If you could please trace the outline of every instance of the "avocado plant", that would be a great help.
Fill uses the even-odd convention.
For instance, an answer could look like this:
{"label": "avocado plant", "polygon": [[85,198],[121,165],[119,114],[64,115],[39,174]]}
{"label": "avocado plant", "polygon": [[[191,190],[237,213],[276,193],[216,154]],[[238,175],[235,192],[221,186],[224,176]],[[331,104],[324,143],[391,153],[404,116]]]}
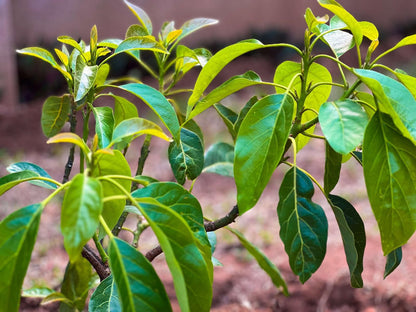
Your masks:
{"label": "avocado plant", "polygon": [[[165,22],[156,36],[149,17],[139,6],[123,0],[139,22],[127,29],[125,39],[98,40],[96,26],[92,27],[89,42],[77,41],[68,36],[60,36],[61,49],[55,49],[55,55],[40,47],[23,48],[16,52],[41,59],[63,74],[68,86],[67,94],[47,97],[42,109],[41,125],[48,144],[70,143],[67,163],[63,165],[63,178],[58,181],[36,164],[21,162],[8,165],[9,174],[0,178],[0,195],[21,183],[27,182],[50,190],[50,194],[42,201],[14,211],[0,222],[0,311],[18,311],[21,295],[42,297],[44,303],[60,301],[60,311],[82,311],[87,305],[89,311],[171,311],[172,307],[164,287],[152,264],[154,258],[163,252],[172,277],[177,299],[182,311],[209,311],[212,302],[213,267],[219,263],[212,255],[216,245],[215,231],[221,229],[234,234],[280,290],[288,296],[288,288],[277,267],[240,232],[228,226],[255,206],[278,166],[287,169],[279,189],[276,218],[292,271],[304,284],[320,266],[326,254],[328,223],[325,210],[312,200],[316,188],[323,194],[340,230],[352,287],[363,287],[362,275],[366,236],[363,220],[351,203],[333,192],[345,161],[357,161],[362,167],[369,201],[380,231],[382,250],[386,258],[385,277],[400,264],[403,246],[415,232],[416,224],[416,79],[399,69],[393,69],[381,63],[383,57],[405,46],[416,44],[416,35],[408,36],[386,51],[378,51],[379,33],[375,25],[366,21],[358,21],[335,0],[317,0],[330,16],[316,17],[309,8],[305,14],[306,26],[302,47],[286,43],[265,44],[252,38],[229,45],[212,55],[206,48],[190,48],[180,43],[184,38],[201,28],[217,23],[215,19],[199,18],[190,20],[177,29],[174,22]],[[53,198],[61,202],[61,233],[69,260],[60,290],[40,288],[22,290],[42,214]],[[192,185],[204,171],[234,178],[237,191],[236,203],[224,217],[213,221],[192,193]],[[273,81],[263,81],[254,70],[234,76],[216,86],[213,81],[226,65],[245,53],[272,48],[293,50],[296,60],[286,60],[276,66]],[[176,181],[161,181],[155,176],[144,176],[143,170],[153,137],[166,141],[167,158]],[[232,143],[218,142],[205,149],[203,132],[194,119],[209,109],[216,111],[225,124]],[[157,82],[155,88],[132,77],[109,79],[110,61],[120,54],[127,54]],[[297,153],[313,140],[323,140],[325,144],[325,166],[321,176],[316,178],[297,164]],[[270,94],[254,96],[237,110],[220,103],[227,97],[249,86],[269,86]],[[139,135],[143,138],[136,171],[126,160],[125,153],[136,154],[129,146]],[[158,240],[158,246],[146,251],[138,243],[141,233],[149,227]],[[156,122],[140,117],[132,96],[147,105],[158,118]],[[178,87],[178,82],[193,69],[200,69],[193,86],[185,89]],[[124,224],[128,215],[137,217],[137,227],[130,229]],[[126,230],[134,234],[130,241],[121,239],[119,233]],[[343,56],[347,52],[354,57],[354,65],[345,64]],[[109,106],[100,105],[98,98],[107,98]],[[61,130],[69,122],[69,132]],[[179,102],[186,96],[186,106]],[[95,129],[88,127],[94,119]],[[88,297],[90,289],[96,290]]]}

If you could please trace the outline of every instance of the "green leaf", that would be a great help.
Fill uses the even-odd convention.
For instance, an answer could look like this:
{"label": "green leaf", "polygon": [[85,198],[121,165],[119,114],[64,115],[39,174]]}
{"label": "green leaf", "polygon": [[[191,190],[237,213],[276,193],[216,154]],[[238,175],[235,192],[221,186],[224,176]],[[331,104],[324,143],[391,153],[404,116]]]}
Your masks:
{"label": "green leaf", "polygon": [[69,143],[77,145],[82,151],[86,156],[90,153],[90,149],[89,148],[86,144],[77,134],[69,132],[63,132],[65,133],[60,133],[48,139],[47,144],[56,143]]}
{"label": "green leaf", "polygon": [[382,247],[385,255],[405,244],[415,231],[416,227],[416,203],[413,199],[416,195],[416,148],[414,144],[402,135],[390,116],[380,112],[376,112],[367,127],[364,138],[363,149],[363,168],[368,197],[380,231]]}
{"label": "green leaf", "polygon": [[46,287],[31,287],[33,288],[27,289],[22,291],[22,297],[35,298],[44,298],[53,293],[54,293],[54,290],[51,289]]}
{"label": "green leaf", "polygon": [[326,196],[334,189],[338,182],[340,175],[341,168],[342,162],[342,155],[334,151],[327,141],[325,141],[326,151],[325,158],[325,162],[324,185],[324,189]]}
{"label": "green leaf", "polygon": [[238,114],[234,112],[234,111],[223,105],[219,103],[214,105],[214,107],[224,122],[227,128],[233,139],[234,140],[236,139],[237,133],[234,129],[234,124],[238,118]]}
{"label": "green leaf", "polygon": [[147,32],[150,36],[152,33],[152,25],[151,21],[149,17],[144,10],[139,7],[136,5],[126,0],[123,0],[124,2],[137,18],[142,25],[147,31]]}
{"label": "green leaf", "polygon": [[182,311],[186,312],[193,311],[209,312],[212,298],[212,265],[208,267],[204,255],[199,248],[199,244],[186,220],[178,213],[169,207],[152,198],[139,198],[138,203],[141,211],[156,235],[166,258],[166,261],[172,274],[177,298]]}
{"label": "green leaf", "polygon": [[389,275],[400,265],[402,258],[402,249],[403,248],[399,247],[388,254],[387,257],[386,266],[385,264],[384,278],[385,278]]}
{"label": "green leaf", "polygon": [[23,182],[34,180],[33,178],[40,176],[36,173],[30,170],[25,170],[23,171],[15,172],[0,178],[0,195],[1,195],[10,189],[19,184]]}
{"label": "green leaf", "polygon": [[246,249],[256,260],[259,265],[269,276],[276,287],[281,289],[285,296],[289,295],[288,289],[285,281],[277,267],[271,262],[269,258],[265,255],[255,246],[244,237],[243,234],[236,230],[229,228],[227,229],[237,236],[240,242]]}
{"label": "green leaf", "polygon": [[80,258],[82,248],[94,234],[99,224],[99,217],[103,208],[102,195],[102,187],[99,181],[94,178],[91,178],[82,174],[78,174],[73,179],[65,194],[62,205],[61,218],[61,230],[64,237],[64,245],[71,262],[74,262]]}
{"label": "green leaf", "polygon": [[193,93],[191,95],[188,101],[188,111],[193,108],[211,82],[226,65],[239,56],[245,53],[261,48],[265,47],[260,41],[254,40],[247,40],[229,46],[219,51],[214,55],[210,59],[206,65],[204,66],[199,75],[195,84]]}
{"label": "green leaf", "polygon": [[319,119],[322,131],[325,137],[333,149],[340,154],[347,154],[361,144],[368,121],[368,117],[366,113],[359,104],[351,100],[347,99],[330,102],[327,102],[322,105],[319,111]]}
{"label": "green leaf", "polygon": [[117,290],[116,285],[113,278],[113,275],[110,275],[100,283],[92,295],[89,302],[88,311],[101,312],[122,312],[120,300]]}
{"label": "green leaf", "polygon": [[114,52],[114,55],[124,52],[130,51],[133,50],[149,50],[161,53],[163,53],[167,54],[169,52],[164,48],[165,47],[158,42],[157,42],[153,36],[136,36],[134,37],[130,37],[126,39],[119,44],[117,48]]}
{"label": "green leaf", "polygon": [[361,276],[363,269],[363,259],[366,242],[366,238],[364,224],[360,216],[352,205],[347,201],[339,196],[329,195],[328,200],[332,208],[336,218],[341,234],[344,246],[345,253],[350,273],[350,278],[352,287],[359,288],[363,287],[363,281]]}
{"label": "green leaf", "polygon": [[179,36],[177,40],[181,40],[185,37],[196,31],[200,29],[208,26],[217,24],[219,20],[207,18],[194,18],[184,23],[180,28],[182,31],[181,35]]}
{"label": "green leaf", "polygon": [[[68,263],[66,268],[63,282],[61,288],[61,293],[67,298],[71,301],[73,306],[81,312],[84,308],[85,304],[88,294],[90,287],[90,282],[92,274],[91,265],[86,259],[81,258],[77,261]],[[60,311],[71,310],[77,311],[74,309],[72,309],[63,301],[60,306]]]}
{"label": "green leaf", "polygon": [[235,146],[234,169],[234,173],[237,189],[237,201],[240,215],[252,208],[258,200],[269,180],[272,174],[281,160],[292,123],[293,110],[295,105],[291,97],[283,94],[267,96],[257,102],[247,114],[240,127]]}
{"label": "green leaf", "polygon": [[401,72],[400,72],[396,69],[394,73],[400,82],[410,91],[414,98],[416,98],[416,78],[414,77]]}
{"label": "green leaf", "polygon": [[115,128],[112,134],[112,139],[108,146],[111,146],[119,142],[123,142],[126,144],[128,144],[140,135],[147,134],[151,135],[156,136],[169,142],[171,140],[162,130],[158,125],[148,120],[138,117],[127,119],[119,123]]}
{"label": "green leaf", "polygon": [[138,251],[127,243],[122,240],[117,238],[110,239],[109,254],[109,261],[114,280],[117,287],[119,299],[121,304],[122,311],[129,311],[133,312],[146,311],[172,311],[166,292],[156,272],[150,262]]}
{"label": "green leaf", "polygon": [[103,64],[99,66],[96,77],[95,82],[96,86],[98,87],[104,85],[106,81],[109,74],[110,69],[110,65],[103,63]]}
{"label": "green leaf", "polygon": [[285,175],[279,190],[279,202],[277,208],[280,226],[280,236],[285,246],[285,250],[289,257],[289,262],[292,270],[299,278],[302,283],[306,282],[311,276],[320,266],[325,256],[328,230],[328,223],[324,212],[322,208],[311,201],[314,191],[313,184],[308,176],[294,166]]}
{"label": "green leaf", "polygon": [[109,94],[102,94],[106,96],[111,96],[114,100],[114,127],[115,127],[121,122],[126,119],[135,118],[139,117],[137,108],[136,107],[133,103],[123,97],[115,95],[111,93],[107,93]]}
{"label": "green leaf", "polygon": [[414,35],[407,36],[402,39],[393,47],[384,53],[382,54],[385,55],[397,49],[405,46],[412,45],[416,44],[416,34],[412,34]]}
{"label": "green leaf", "polygon": [[254,71],[249,71],[244,74],[235,76],[231,78],[213,90],[199,101],[195,105],[191,113],[189,114],[188,119],[192,119],[193,118],[211,106],[217,103],[228,96],[244,88],[255,85],[262,84],[261,78]]}
{"label": "green leaf", "polygon": [[[94,165],[94,169],[92,172],[92,176],[97,178],[109,175],[118,175],[131,177],[131,170],[129,165],[122,153],[115,149],[112,154],[101,154]],[[103,206],[102,215],[108,226],[112,229],[116,224],[124,209],[126,202],[124,199],[118,199],[105,202]],[[103,193],[103,198],[112,196],[123,195],[125,194],[114,185],[108,181],[102,180],[101,182]],[[123,187],[126,192],[130,192],[131,182],[130,180],[122,179],[113,179]],[[104,231],[101,230],[100,237],[104,235]]]}
{"label": "green leaf", "polygon": [[363,39],[363,35],[361,27],[358,21],[347,11],[337,2],[334,0],[318,0],[318,3],[323,7],[327,9],[336,15],[346,24],[353,34],[355,43],[359,47]]}
{"label": "green leaf", "polygon": [[73,47],[74,48],[80,53],[83,54],[84,52],[84,50],[82,46],[75,40],[72,37],[68,36],[59,36],[57,39],[58,41]]}
{"label": "green leaf", "polygon": [[353,71],[368,87],[372,91],[376,98],[378,103],[378,107],[380,111],[391,116],[395,125],[402,133],[406,137],[416,143],[416,100],[405,86],[399,82],[387,76],[371,70],[357,69]]}
{"label": "green leaf", "polygon": [[90,66],[86,65],[82,57],[78,57],[76,63],[76,67],[74,77],[74,84],[75,102],[77,102],[84,98],[88,92],[94,85],[98,70],[98,66],[96,65]]}
{"label": "green leaf", "polygon": [[204,164],[204,149],[201,140],[197,134],[185,128],[181,128],[180,142],[173,142],[170,144],[168,152],[169,162],[176,179],[180,184],[184,184],[187,176],[191,181],[192,180],[199,176],[202,171]]}
{"label": "green leaf", "polygon": [[316,29],[314,28],[319,25],[327,23],[329,19],[328,15],[326,15],[323,17],[315,17],[315,16],[310,8],[307,8],[305,14],[305,20],[307,25],[310,32],[314,33]]}
{"label": "green leaf", "polygon": [[51,137],[55,135],[60,132],[65,123],[68,118],[71,106],[71,101],[70,96],[66,94],[62,96],[51,96],[47,98],[43,105],[42,109],[41,122],[42,130],[46,137]]}
{"label": "green leaf", "polygon": [[319,29],[319,34],[332,30],[332,31],[322,36],[321,40],[328,45],[336,56],[339,57],[341,56],[354,47],[354,37],[349,33],[345,31],[339,30],[333,30],[340,28],[338,27],[334,28],[325,24],[321,24],[316,28]]}
{"label": "green leaf", "polygon": [[178,119],[175,111],[172,106],[167,100],[160,92],[153,88],[144,84],[133,83],[119,86],[118,87],[129,92],[133,94],[141,99],[154,111],[164,124],[170,132],[175,139],[179,141],[180,133],[180,128]]}
{"label": "green leaf", "polygon": [[236,134],[238,134],[241,124],[243,120],[246,116],[249,111],[258,100],[259,99],[255,96],[253,96],[245,105],[241,110],[235,123],[234,124],[234,130]]}
{"label": "green leaf", "polygon": [[12,213],[0,222],[0,278],[2,282],[0,285],[0,311],[17,312],[19,309],[21,290],[26,272],[28,267],[35,242],[38,230],[41,214],[44,208],[42,204],[35,204],[20,209]]}
{"label": "green leaf", "polygon": [[[34,164],[27,162],[19,162],[10,165],[6,168],[8,172],[13,173],[25,171],[30,171],[41,177],[43,177],[51,179],[50,175],[42,168]],[[57,185],[51,182],[47,181],[37,180],[32,180],[34,181],[29,181],[29,183],[42,187],[49,189],[56,189]]]}
{"label": "green leaf", "polygon": [[234,147],[227,143],[219,142],[212,145],[208,149],[205,154],[205,159],[203,172],[212,173],[216,173],[225,176],[233,177]]}
{"label": "green leaf", "polygon": [[148,34],[147,29],[142,26],[137,24],[132,24],[134,25],[130,25],[127,30],[125,36],[126,39],[132,37],[143,36],[147,36]]}
{"label": "green leaf", "polygon": [[374,24],[370,22],[364,21],[360,21],[359,24],[361,28],[363,35],[364,36],[368,38],[369,40],[373,41],[378,40],[379,36],[379,34],[378,30]]}
{"label": "green leaf", "polygon": [[114,121],[113,110],[109,107],[93,107],[93,113],[96,121],[95,130],[98,137],[98,148],[104,148],[108,147],[111,141],[113,132],[114,125]]}
{"label": "green leaf", "polygon": [[[314,111],[319,111],[320,106],[329,98],[332,88],[330,85],[321,85],[314,88],[307,96],[304,103],[304,109],[310,109],[303,112],[301,122],[304,123],[313,119],[317,116]],[[302,64],[290,61],[285,61],[277,67],[274,77],[274,83],[276,83],[287,87],[289,86],[296,74],[302,73]],[[306,84],[312,86],[318,83],[332,83],[332,78],[330,72],[323,66],[314,62],[309,68]],[[310,138],[301,134],[296,137],[297,151],[299,151],[308,143]],[[300,78],[297,78],[292,84],[292,90],[298,94],[301,94],[301,88],[302,84]],[[314,126],[307,130],[306,133],[313,134],[315,128]],[[287,92],[286,89],[276,88],[276,92]]]}

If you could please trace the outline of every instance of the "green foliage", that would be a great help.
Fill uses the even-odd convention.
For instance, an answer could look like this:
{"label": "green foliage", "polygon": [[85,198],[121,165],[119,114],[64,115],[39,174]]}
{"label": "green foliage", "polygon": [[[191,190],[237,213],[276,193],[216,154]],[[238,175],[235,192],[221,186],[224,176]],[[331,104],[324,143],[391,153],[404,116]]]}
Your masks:
{"label": "green foliage", "polygon": [[[90,288],[97,287],[88,304],[89,311],[172,311],[171,305],[163,284],[151,262],[162,251],[172,276],[177,299],[182,311],[209,311],[211,306],[214,265],[221,265],[212,255],[218,243],[214,231],[221,229],[249,210],[256,215],[255,206],[278,167],[289,166],[280,185],[277,212],[281,238],[292,270],[304,284],[319,267],[325,258],[328,229],[326,211],[332,209],[339,228],[353,287],[364,287],[362,276],[366,237],[363,219],[348,200],[335,194],[343,165],[353,157],[362,167],[368,197],[380,231],[382,249],[386,257],[385,277],[393,272],[402,260],[402,247],[416,231],[416,78],[398,69],[394,70],[379,62],[384,56],[406,46],[416,44],[416,35],[405,37],[390,49],[372,57],[379,44],[379,32],[373,23],[358,20],[335,0],[318,0],[319,4],[332,16],[316,17],[309,8],[305,12],[306,29],[302,48],[286,43],[264,44],[257,40],[249,39],[226,46],[213,55],[206,48],[189,48],[181,40],[204,27],[216,24],[216,19],[192,18],[177,29],[174,22],[165,22],[157,35],[150,18],[138,5],[122,0],[138,20],[127,29],[125,38],[100,41],[96,25],[91,28],[89,41],[75,40],[69,36],[60,36],[61,50],[55,49],[55,55],[39,46],[20,49],[18,53],[41,59],[65,77],[69,89],[64,95],[47,97],[42,109],[41,127],[49,143],[67,143],[70,149],[62,183],[58,182],[39,166],[28,162],[19,162],[6,167],[10,173],[0,178],[0,196],[24,181],[52,192],[40,203],[15,210],[0,222],[0,311],[18,311],[22,286],[36,239],[41,213],[51,200],[61,201],[61,228],[64,245],[70,259],[59,291],[48,288],[34,288],[22,292],[25,296],[43,298],[43,303],[60,301],[60,311],[82,311]],[[236,204],[224,217],[213,221],[192,193],[193,186],[200,174],[213,173],[234,179],[237,191]],[[275,64],[273,81],[265,81],[252,70],[230,77],[214,86],[225,66],[243,54],[269,48],[287,48],[293,50],[298,58]],[[152,87],[131,77],[122,77],[109,81],[110,59],[128,53],[155,81]],[[142,175],[154,137],[162,140],[175,182],[163,181],[153,173]],[[297,165],[298,151],[315,140],[325,140],[325,156],[324,171],[316,178]],[[270,277],[275,286],[287,295],[289,291],[280,270],[238,230],[228,228]],[[204,134],[197,122],[209,110],[216,112],[228,131],[230,140],[205,146]],[[229,107],[220,102],[242,89],[262,86],[262,95]],[[160,244],[145,254],[139,240],[145,228],[150,228]],[[190,71],[200,71],[193,85],[182,89],[179,83]],[[149,107],[156,118],[150,119],[138,109],[140,100]],[[315,185],[327,200],[322,206],[313,201]],[[357,55],[352,67],[339,58],[346,53]],[[136,155],[130,144],[141,136],[141,151]],[[119,238],[120,231],[129,231],[134,238],[124,240]],[[102,282],[96,287],[93,281],[91,265]],[[125,221],[129,215],[136,221],[136,227],[130,229]],[[126,160],[137,156],[136,171]],[[320,41],[329,53],[314,49]],[[61,132],[66,122],[70,124],[69,132]],[[80,172],[71,173],[75,161]],[[96,125],[90,128],[93,117]]]}

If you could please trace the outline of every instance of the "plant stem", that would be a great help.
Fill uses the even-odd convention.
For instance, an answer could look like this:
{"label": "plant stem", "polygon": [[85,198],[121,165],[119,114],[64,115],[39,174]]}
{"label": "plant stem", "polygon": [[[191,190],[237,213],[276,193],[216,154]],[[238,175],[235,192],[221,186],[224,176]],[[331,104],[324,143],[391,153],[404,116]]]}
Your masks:
{"label": "plant stem", "polygon": [[108,257],[100,242],[97,234],[94,234],[93,239],[96,247],[99,253],[103,263],[106,263],[108,261]]}
{"label": "plant stem", "polygon": [[[70,149],[68,159],[66,164],[63,178],[62,183],[66,183],[69,179],[70,174],[73,166],[74,160],[75,149],[75,145],[72,145]],[[70,128],[70,132],[75,134],[76,130],[77,121],[76,116],[76,107],[73,101],[73,97],[71,97],[72,101],[71,106],[71,112],[69,116]]]}
{"label": "plant stem", "polygon": [[[140,156],[138,160],[138,164],[135,176],[141,175],[143,173],[145,162],[147,158],[149,153],[149,149],[151,140],[151,135],[146,135],[145,139],[141,148],[141,151]],[[131,187],[131,191],[133,191],[137,189],[138,188],[138,184],[137,182],[133,182]]]}
{"label": "plant stem", "polygon": [[101,259],[95,254],[94,250],[92,250],[90,246],[86,245],[85,245],[82,251],[82,256],[90,262],[94,269],[97,273],[101,281],[103,280],[110,275],[110,271],[107,265],[101,262]]}

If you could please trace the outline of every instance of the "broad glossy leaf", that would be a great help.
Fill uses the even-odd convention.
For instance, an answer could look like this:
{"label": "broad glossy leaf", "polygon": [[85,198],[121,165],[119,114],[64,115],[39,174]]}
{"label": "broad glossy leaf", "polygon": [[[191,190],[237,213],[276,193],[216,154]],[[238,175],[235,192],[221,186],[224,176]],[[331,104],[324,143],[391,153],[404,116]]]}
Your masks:
{"label": "broad glossy leaf", "polygon": [[165,125],[175,139],[179,141],[180,132],[180,128],[178,119],[175,111],[172,106],[167,100],[160,92],[153,88],[144,84],[133,83],[124,85],[118,87],[129,92],[133,94],[143,100],[157,115]]}
{"label": "broad glossy leaf", "polygon": [[23,171],[15,172],[4,176],[0,178],[0,195],[1,195],[10,189],[19,184],[23,182],[35,180],[32,178],[38,177],[39,175],[31,170],[25,170]]}
{"label": "broad glossy leaf", "polygon": [[272,174],[281,160],[292,123],[293,110],[295,105],[291,97],[283,94],[267,96],[257,102],[251,109],[243,121],[239,130],[235,146],[234,169],[234,173],[237,189],[237,201],[240,214],[242,214],[254,206],[258,200],[269,180]]}
{"label": "broad glossy leaf", "polygon": [[[72,301],[73,306],[81,312],[84,308],[85,304],[88,294],[90,287],[90,283],[92,274],[91,265],[85,258],[81,258],[77,261],[68,263],[65,272],[64,279],[62,283],[61,289],[61,293],[67,298]],[[76,311],[75,309],[71,309],[65,302],[62,301],[60,311],[64,310],[72,310]]]}
{"label": "broad glossy leaf", "polygon": [[119,123],[115,128],[113,132],[111,141],[109,145],[111,146],[116,143],[121,142],[128,144],[133,140],[139,136],[145,134],[156,136],[169,142],[171,140],[162,130],[158,125],[146,119],[137,117],[133,118],[127,119]]}
{"label": "broad glossy leaf", "polygon": [[207,64],[203,68],[200,73],[195,84],[193,93],[191,95],[188,101],[188,112],[192,109],[199,100],[202,95],[211,82],[224,67],[233,60],[239,56],[245,53],[258,49],[266,47],[259,41],[255,40],[248,40],[233,44],[221,50],[211,57]]}
{"label": "broad glossy leaf", "polygon": [[65,123],[68,118],[68,115],[70,111],[71,104],[71,100],[70,96],[66,94],[62,96],[51,96],[47,98],[43,105],[42,109],[41,122],[42,130],[46,137],[51,137],[55,135],[60,132]]}
{"label": "broad glossy leaf", "polygon": [[249,111],[258,100],[259,99],[255,96],[253,96],[245,105],[241,110],[238,115],[236,122],[234,124],[234,131],[235,131],[237,135],[243,120],[246,116]]}
{"label": "broad glossy leaf", "polygon": [[90,151],[89,147],[86,144],[77,134],[69,132],[63,132],[65,133],[60,133],[52,137],[46,142],[47,144],[56,143],[70,143],[79,146],[85,155],[88,155]]}
{"label": "broad glossy leaf", "polygon": [[[274,83],[276,83],[288,87],[295,75],[302,72],[302,67],[300,63],[289,61],[285,61],[277,67],[274,77]],[[308,108],[317,111],[319,111],[320,106],[328,99],[332,89],[331,85],[321,85],[312,90],[310,94],[306,98],[304,104],[304,108]],[[311,85],[324,82],[331,83],[332,79],[330,72],[323,66],[314,62],[310,67],[308,73],[306,84]],[[297,147],[297,151],[301,150],[308,142],[310,138],[301,134],[296,137]],[[316,115],[313,111],[307,110],[302,115],[301,122],[304,123],[316,117]],[[292,85],[292,91],[296,91],[298,95],[301,94],[301,81],[299,77]],[[315,127],[312,127],[305,132],[311,134],[314,132]],[[286,90],[281,88],[276,88],[277,92],[286,92]]]}
{"label": "broad glossy leaf", "polygon": [[138,251],[127,243],[122,240],[117,238],[110,239],[109,254],[109,262],[121,305],[122,311],[140,312],[143,311],[172,311],[168,297],[162,283],[150,262]]}
{"label": "broad glossy leaf", "polygon": [[340,174],[342,162],[342,155],[334,151],[327,141],[325,143],[326,149],[325,158],[325,162],[324,185],[324,190],[327,195],[334,189],[338,182]]}
{"label": "broad glossy leaf", "polygon": [[124,2],[137,18],[139,21],[147,31],[150,36],[152,33],[152,25],[151,21],[149,17],[144,10],[139,7],[136,5],[126,0],[123,0]]}
{"label": "broad glossy leaf", "polygon": [[323,7],[327,9],[339,17],[348,27],[351,31],[354,37],[354,40],[357,46],[360,46],[361,42],[362,42],[363,36],[362,30],[358,21],[347,11],[337,2],[334,0],[318,0],[318,3]]}
{"label": "broad glossy leaf", "polygon": [[372,209],[377,221],[380,232],[383,251],[385,255],[405,244],[415,231],[416,227],[416,176],[416,147],[412,142],[403,136],[393,122],[391,117],[381,112],[375,113],[366,129],[363,146],[363,165],[365,181],[368,195]]}
{"label": "broad glossy leaf", "polygon": [[111,141],[113,132],[114,125],[114,121],[113,110],[109,107],[93,107],[93,113],[96,121],[95,130],[98,137],[98,148],[104,148],[108,147]]}
{"label": "broad glossy leaf", "polygon": [[[113,154],[101,154],[98,158],[91,176],[96,177],[102,177],[108,175],[119,175],[131,177],[131,171],[130,167],[122,153],[118,150],[114,150]],[[113,200],[105,202],[103,206],[102,215],[108,226],[112,229],[116,224],[123,211],[126,201],[122,199]],[[103,198],[106,197],[118,195],[124,195],[124,193],[114,185],[107,181],[101,181],[103,193]],[[124,179],[113,179],[123,187],[126,192],[130,192],[131,181]],[[103,236],[103,230],[100,236]]]}
{"label": "broad glossy leaf", "polygon": [[[321,24],[317,27],[320,33],[328,32],[327,34],[323,35],[322,41],[324,41],[331,49],[338,58],[354,47],[354,37],[349,33],[345,31],[341,30],[335,30],[332,27],[325,24]],[[339,29],[336,26],[335,29]],[[330,32],[327,31],[333,30]]]}
{"label": "broad glossy leaf", "polygon": [[74,48],[79,52],[82,53],[84,53],[84,50],[82,46],[81,45],[81,41],[79,44],[76,40],[69,36],[59,36],[57,39],[58,41],[73,47]]}
{"label": "broad glossy leaf", "polygon": [[132,50],[149,50],[161,53],[168,53],[168,52],[158,41],[157,42],[153,36],[133,36],[135,37],[130,37],[126,39],[119,44],[117,48],[114,52],[114,54],[118,54],[124,52]]}
{"label": "broad glossy leaf", "polygon": [[343,242],[346,257],[349,268],[350,274],[351,285],[356,288],[360,288],[363,287],[363,281],[361,276],[363,269],[363,259],[366,242],[366,238],[364,224],[360,216],[352,205],[344,199],[335,195],[329,195],[328,199],[336,218]]}
{"label": "broad glossy leaf", "polygon": [[[106,81],[109,74],[110,68],[111,67],[107,64],[101,64],[103,65],[99,66],[96,77],[95,83],[97,87],[104,85]],[[98,58],[100,56],[99,54]]]}
{"label": "broad glossy leaf", "polygon": [[395,73],[395,74],[399,81],[410,91],[414,98],[416,98],[416,78],[412,76],[405,74],[407,73],[399,72],[396,68]]}
{"label": "broad glossy leaf", "polygon": [[244,74],[235,76],[231,78],[213,90],[207,95],[197,102],[193,108],[192,112],[189,114],[188,119],[192,119],[193,118],[211,106],[217,103],[228,96],[242,89],[250,86],[257,85],[262,83],[261,78],[254,71],[249,71]]}
{"label": "broad glossy leaf", "polygon": [[[34,164],[27,162],[19,162],[10,165],[6,168],[8,172],[12,173],[26,171],[31,171],[39,176],[52,179],[51,178],[51,176],[42,168]],[[32,181],[29,181],[29,183],[42,187],[50,189],[56,189],[57,185],[51,182],[48,181],[36,180]]]}
{"label": "broad glossy leaf", "polygon": [[114,100],[114,127],[118,125],[123,120],[132,118],[139,117],[137,108],[136,107],[133,103],[123,97],[115,95],[111,93],[105,94],[107,96],[111,96]]}
{"label": "broad glossy leaf", "polygon": [[243,234],[236,230],[228,228],[234,235],[236,235],[240,242],[246,249],[256,260],[259,265],[269,276],[276,287],[281,289],[285,296],[289,295],[288,289],[286,283],[279,270],[271,261],[268,257],[255,246],[244,237]]}
{"label": "broad glossy leaf", "polygon": [[64,237],[64,245],[71,261],[74,262],[80,258],[82,248],[94,234],[99,224],[99,217],[102,211],[103,205],[102,198],[103,194],[100,182],[94,178],[89,177],[82,174],[78,174],[73,179],[65,194],[62,205],[61,216],[61,230]]}
{"label": "broad glossy leaf", "polygon": [[331,102],[327,102],[322,105],[319,111],[319,119],[322,131],[325,137],[333,149],[340,154],[347,154],[361,144],[368,121],[368,117],[366,113],[359,104],[351,100],[348,99]]}
{"label": "broad glossy leaf", "polygon": [[404,136],[416,143],[416,100],[405,86],[399,82],[387,76],[371,70],[357,69],[353,71],[371,90],[377,99],[379,108],[380,111],[391,116],[396,127],[402,132]]}
{"label": "broad glossy leaf", "polygon": [[402,249],[403,248],[399,247],[388,254],[387,257],[386,266],[385,264],[384,278],[385,278],[389,275],[400,265],[402,258]]}
{"label": "broad glossy leaf", "polygon": [[200,29],[208,26],[217,24],[218,20],[207,18],[194,18],[184,23],[180,28],[182,31],[181,35],[179,36],[178,41],[183,39],[183,38],[196,31]]}
{"label": "broad glossy leaf", "polygon": [[204,255],[198,247],[199,244],[186,220],[178,213],[169,207],[165,206],[155,199],[151,198],[140,198],[138,201],[140,209],[156,235],[166,258],[166,261],[172,274],[177,298],[182,311],[209,311],[212,298],[212,265],[208,267]]}
{"label": "broad glossy leaf", "polygon": [[181,128],[180,142],[173,142],[170,144],[168,152],[169,162],[176,179],[180,184],[184,184],[187,177],[192,180],[199,176],[202,171],[204,164],[204,149],[201,140],[197,134],[185,128]]}
{"label": "broad glossy leaf", "polygon": [[113,275],[110,275],[100,283],[92,295],[90,299],[88,307],[88,311],[95,312],[122,312],[120,300],[117,290],[116,285],[113,278]]}
{"label": "broad glossy leaf", "polygon": [[289,262],[292,270],[299,278],[302,283],[306,282],[311,276],[320,266],[325,256],[328,230],[328,223],[324,212],[322,208],[311,200],[314,192],[313,184],[308,176],[295,167],[292,167],[285,175],[279,190],[279,202],[277,208],[280,226],[280,236],[285,246],[285,250],[289,257]]}
{"label": "broad glossy leaf", "polygon": [[234,140],[236,139],[237,133],[234,129],[234,125],[237,120],[238,116],[238,114],[234,112],[234,111],[223,105],[219,103],[214,105],[214,107],[224,122],[229,132],[233,139]]}
{"label": "broad glossy leaf", "polygon": [[359,24],[361,28],[363,36],[364,36],[371,40],[372,41],[378,40],[379,36],[379,34],[378,30],[374,24],[370,22],[364,21],[360,21]]}
{"label": "broad glossy leaf", "polygon": [[205,154],[205,159],[203,172],[220,174],[220,175],[233,177],[234,147],[227,143],[219,142],[212,145],[208,149]]}
{"label": "broad glossy leaf", "polygon": [[21,290],[37,235],[41,214],[44,207],[40,204],[35,204],[20,209],[12,213],[0,222],[0,278],[2,282],[0,285],[0,311],[17,312],[19,309]]}
{"label": "broad glossy leaf", "polygon": [[74,84],[75,102],[80,101],[88,92],[94,85],[98,70],[98,66],[96,65],[90,66],[86,65],[82,57],[78,57],[76,63],[76,67],[74,77]]}

